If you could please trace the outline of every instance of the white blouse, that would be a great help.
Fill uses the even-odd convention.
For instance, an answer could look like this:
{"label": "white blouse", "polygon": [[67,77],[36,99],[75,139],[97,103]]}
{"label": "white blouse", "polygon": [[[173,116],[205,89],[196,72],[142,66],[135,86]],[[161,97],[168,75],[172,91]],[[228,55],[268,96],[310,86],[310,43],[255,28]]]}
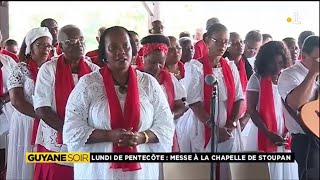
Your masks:
{"label": "white blouse", "polygon": [[[276,118],[277,122],[277,126],[278,132],[277,132],[279,135],[283,135],[284,129],[284,121],[282,103],[280,94],[278,90],[278,86],[274,84],[273,84],[272,90],[273,88],[273,95],[275,111]],[[259,97],[256,109],[259,113],[260,102],[261,90],[260,88],[261,78],[257,73],[254,73],[250,78],[248,82],[247,91],[252,91],[257,92],[259,93]]]}
{"label": "white blouse", "polygon": [[[204,87],[203,67],[202,63],[198,62],[199,63],[194,63],[190,69],[191,73],[185,74],[189,77],[186,77],[187,91],[187,101],[190,105],[191,104],[204,100],[203,85]],[[222,68],[215,68],[213,69],[214,75],[217,79],[218,83],[218,92],[219,106],[218,111],[220,122],[220,127],[222,127],[226,124],[227,112],[227,100],[228,96],[227,91],[225,84],[224,79],[222,72]],[[240,83],[239,73],[235,64],[233,61],[227,61],[233,74],[235,87],[235,102],[239,100],[244,99],[244,96],[242,90],[241,81]]]}
{"label": "white blouse", "polygon": [[[63,140],[68,146],[68,150],[74,152],[112,152],[112,142],[108,142],[89,144],[86,143],[92,132],[97,129],[111,130],[109,106],[102,77],[99,71],[95,71],[81,78],[69,97],[66,109],[66,116],[63,131]],[[141,144],[137,146],[137,152],[170,152],[171,150],[173,135],[174,131],[173,116],[166,100],[165,95],[156,79],[144,72],[137,71],[137,79],[139,88],[140,108],[140,115],[139,132],[143,131],[150,130],[158,137],[160,143],[155,143]],[[74,179],[157,179],[159,174],[159,163],[141,163],[142,169],[137,171],[122,172],[122,170],[110,169],[110,163],[98,163],[82,164],[74,164]],[[119,93],[117,86],[115,87],[123,111],[126,94]]]}
{"label": "white blouse", "polygon": [[[46,106],[51,107],[53,111],[56,111],[55,90],[55,76],[57,64],[57,57],[53,57],[52,60],[45,63],[40,67],[37,77],[34,95],[33,99],[34,105],[34,109]],[[42,120],[41,120],[38,128],[36,140],[36,144],[39,144],[43,146],[47,149],[51,151],[58,152],[66,152],[68,148],[64,145],[58,144],[57,139],[57,131],[49,126]],[[98,66],[86,60],[84,61],[88,64],[92,71],[98,70],[99,68]],[[73,80],[76,85],[78,81],[78,75],[73,73]]]}
{"label": "white blouse", "polygon": [[[8,78],[10,74],[16,65],[17,63],[10,57],[6,55],[0,54],[0,60],[3,65],[1,68],[2,73],[3,89],[3,93],[4,93],[8,92],[8,88],[7,84]],[[10,123],[9,122],[9,121],[14,110],[13,106],[12,106],[10,101],[3,106],[2,111],[3,112],[0,116],[0,135],[4,133],[8,132]],[[1,145],[3,143],[1,142],[0,142]]]}
{"label": "white blouse", "polygon": [[[187,104],[193,104],[204,100],[203,86],[204,86],[203,68],[203,64],[199,62],[193,62],[190,67],[189,73],[186,73],[186,81],[185,81],[187,93]],[[222,68],[213,68],[214,75],[217,79],[218,83],[218,97],[215,112],[217,112],[215,115],[215,120],[216,124],[220,127],[224,127],[226,123],[227,119],[227,102],[228,96],[222,72]],[[193,114],[193,118],[194,122],[191,131],[190,129],[190,134],[194,151],[206,152],[210,151],[210,147],[211,139],[206,149],[204,149],[204,124],[198,120],[198,118]],[[238,128],[232,132],[232,137],[228,140],[222,143],[219,143],[217,149],[218,152],[231,152],[240,151],[243,149],[240,126],[238,121]],[[244,98],[242,87],[240,82],[239,73],[236,66],[233,61],[227,61],[231,69],[233,75],[235,86],[235,102]]]}
{"label": "white blouse", "polygon": [[[171,73],[170,73],[174,88],[174,93],[175,95],[174,100],[181,100],[182,98],[186,98],[186,92],[184,88],[181,83],[182,82],[179,82],[177,78]],[[169,97],[167,96],[165,87],[164,87],[162,83],[161,87],[163,90],[166,96],[167,99]]]}

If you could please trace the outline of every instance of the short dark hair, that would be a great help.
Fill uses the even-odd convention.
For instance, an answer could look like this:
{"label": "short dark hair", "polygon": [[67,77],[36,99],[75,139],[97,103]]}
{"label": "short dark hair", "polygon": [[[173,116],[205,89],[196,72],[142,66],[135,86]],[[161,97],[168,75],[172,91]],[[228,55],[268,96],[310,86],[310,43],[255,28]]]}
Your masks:
{"label": "short dark hair", "polygon": [[257,73],[261,76],[270,75],[272,75],[273,71],[271,68],[270,64],[275,64],[275,56],[277,55],[281,55],[284,61],[285,67],[289,67],[291,64],[290,52],[282,41],[271,41],[267,43],[263,45],[262,45],[258,52],[254,65],[254,68]]}
{"label": "short dark hair", "polygon": [[[100,60],[101,64],[104,64],[107,60],[105,49],[106,49],[105,42],[105,37],[109,34],[113,32],[119,31],[123,31],[127,33],[130,39],[130,45],[133,49],[135,47],[134,42],[127,29],[121,26],[114,26],[109,28],[108,28],[101,34],[98,49],[98,59]],[[131,50],[134,51],[134,49]]]}
{"label": "short dark hair", "polygon": [[220,23],[220,20],[218,18],[214,17],[213,17],[209,19],[208,19],[206,23],[206,30],[208,30],[210,26],[214,25],[215,24]]}
{"label": "short dark hair", "polygon": [[137,32],[131,30],[129,31],[128,31],[131,36],[131,37],[135,35],[138,36],[139,36]]}
{"label": "short dark hair", "polygon": [[179,35],[179,38],[186,37],[191,37],[190,33],[186,31],[183,32],[182,31]]}
{"label": "short dark hair", "polygon": [[311,35],[312,36],[308,36],[303,43],[302,48],[302,52],[307,54],[311,54],[314,49],[315,48],[319,48],[319,36]]}
{"label": "short dark hair", "polygon": [[261,35],[260,31],[256,30],[251,30],[253,31],[248,32],[246,36],[245,37],[245,41],[249,41],[260,42],[263,40],[262,33]]}
{"label": "short dark hair", "polygon": [[263,40],[263,41],[268,38],[273,39],[271,35],[269,34],[262,34]]}
{"label": "short dark hair", "polygon": [[2,44],[5,46],[17,46],[18,45],[17,41],[16,41],[12,39],[8,39]]}
{"label": "short dark hair", "polygon": [[291,41],[297,41],[293,38],[291,37],[287,37],[282,40],[285,44],[287,44]]}
{"label": "short dark hair", "polygon": [[159,34],[155,34],[153,35],[149,35],[143,38],[142,37],[141,44],[143,45],[153,43],[162,43],[166,44],[169,48],[170,44],[169,38],[166,37],[166,36]]}
{"label": "short dark hair", "polygon": [[301,32],[298,38],[298,42],[299,48],[303,49],[302,48],[302,46],[306,38],[311,35],[315,35],[315,33],[311,31],[304,31],[302,32]]}
{"label": "short dark hair", "polygon": [[227,32],[228,30],[223,24],[217,23],[212,25],[208,28],[206,35],[209,37],[211,37],[213,33],[218,32],[222,32],[220,31]]}
{"label": "short dark hair", "polygon": [[49,22],[51,21],[55,21],[53,22],[57,23],[57,21],[51,18],[48,18],[44,19],[42,22],[41,20],[40,26],[43,27],[47,27]]}

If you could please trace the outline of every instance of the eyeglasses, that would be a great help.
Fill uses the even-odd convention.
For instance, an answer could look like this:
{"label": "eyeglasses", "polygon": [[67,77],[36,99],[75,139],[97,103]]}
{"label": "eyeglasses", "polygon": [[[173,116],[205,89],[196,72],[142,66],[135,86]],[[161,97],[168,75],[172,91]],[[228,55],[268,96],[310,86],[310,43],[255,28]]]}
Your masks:
{"label": "eyeglasses", "polygon": [[80,42],[82,44],[86,43],[85,42],[85,39],[82,37],[80,38],[71,39],[67,40],[61,42],[71,45],[74,45]]}
{"label": "eyeglasses", "polygon": [[39,47],[39,48],[52,50],[53,48],[53,46],[49,44],[44,44],[36,42],[35,45]]}
{"label": "eyeglasses", "polygon": [[223,40],[225,41],[218,40],[212,37],[209,38],[216,44],[220,46],[221,46],[223,45],[228,47],[232,44],[227,40]]}

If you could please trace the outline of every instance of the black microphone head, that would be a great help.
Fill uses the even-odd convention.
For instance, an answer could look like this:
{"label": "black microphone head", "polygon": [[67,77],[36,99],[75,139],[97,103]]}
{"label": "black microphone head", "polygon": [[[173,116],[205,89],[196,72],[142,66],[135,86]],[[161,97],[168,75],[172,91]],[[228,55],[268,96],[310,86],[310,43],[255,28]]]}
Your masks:
{"label": "black microphone head", "polygon": [[217,82],[217,78],[212,74],[209,74],[205,76],[205,83],[210,85],[216,83]]}

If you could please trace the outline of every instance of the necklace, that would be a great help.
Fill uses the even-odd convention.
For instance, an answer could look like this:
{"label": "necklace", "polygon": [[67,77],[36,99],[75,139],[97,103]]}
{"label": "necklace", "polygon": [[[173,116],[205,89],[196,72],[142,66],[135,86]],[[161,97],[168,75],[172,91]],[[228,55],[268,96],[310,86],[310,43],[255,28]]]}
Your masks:
{"label": "necklace", "polygon": [[113,79],[119,87],[118,86],[118,90],[121,94],[125,94],[127,91],[128,87],[127,82],[128,84],[128,78],[126,82],[126,83],[122,85],[122,84],[118,82],[115,78],[112,77]]}

